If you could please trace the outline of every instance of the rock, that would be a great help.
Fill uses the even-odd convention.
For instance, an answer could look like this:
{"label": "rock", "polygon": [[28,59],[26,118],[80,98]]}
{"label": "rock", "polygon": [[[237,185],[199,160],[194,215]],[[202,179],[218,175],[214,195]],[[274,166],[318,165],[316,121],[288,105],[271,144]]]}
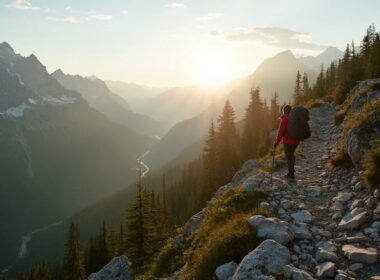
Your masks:
{"label": "rock", "polygon": [[317,244],[318,248],[321,249],[331,252],[336,252],[337,250],[336,246],[331,242],[322,241]]}
{"label": "rock", "polygon": [[219,280],[230,280],[234,273],[237,267],[237,264],[233,261],[230,262],[225,264],[224,264],[218,267],[215,272],[216,278]]}
{"label": "rock", "polygon": [[361,207],[364,205],[363,201],[359,199],[356,199],[356,201],[355,199],[351,205],[350,210],[353,210],[354,208]]}
{"label": "rock", "polygon": [[371,227],[374,228],[379,229],[380,231],[380,222],[378,221],[376,221],[372,223]]}
{"label": "rock", "polygon": [[346,150],[353,163],[355,166],[360,168],[360,161],[365,148],[363,144],[360,140],[360,134],[358,128],[354,128],[350,129],[347,134]]}
{"label": "rock", "polygon": [[285,265],[290,264],[290,259],[291,257],[288,248],[280,244],[273,240],[265,240],[255,249],[244,257],[234,274],[231,280],[253,280],[260,279],[259,277],[272,275],[280,271]]}
{"label": "rock", "polygon": [[297,239],[312,239],[312,236],[306,224],[305,223],[301,223],[297,222],[296,223],[291,225],[291,229],[293,232],[294,237]]}
{"label": "rock", "polygon": [[291,214],[291,216],[295,221],[303,223],[309,223],[311,222],[313,217],[310,212],[309,212],[306,210],[301,210],[301,211]]}
{"label": "rock", "polygon": [[373,209],[375,205],[375,198],[372,196],[371,196],[367,199],[366,204],[368,209]]}
{"label": "rock", "polygon": [[342,250],[344,254],[348,259],[352,261],[357,262],[368,264],[373,264],[377,262],[377,250],[373,248],[362,248],[356,247],[352,245],[344,245],[342,249]]}
{"label": "rock", "polygon": [[348,269],[355,272],[356,271],[361,269],[365,266],[361,263],[355,263],[351,265],[350,265]]}
{"label": "rock", "polygon": [[345,203],[351,199],[353,195],[351,193],[343,192],[339,192],[337,196],[333,198],[333,201],[343,203]]}
{"label": "rock", "polygon": [[263,180],[262,176],[259,175],[261,174],[254,174],[256,175],[252,175],[247,178],[246,177],[242,183],[243,189],[247,192],[252,192],[253,190],[261,187]]}
{"label": "rock", "polygon": [[192,234],[197,230],[204,219],[205,217],[205,211],[204,209],[202,210],[191,217],[186,223],[184,227],[184,232],[185,236],[188,236]]}
{"label": "rock", "polygon": [[105,266],[98,272],[96,273],[92,273],[88,278],[88,280],[129,280],[133,279],[131,270],[129,262],[127,257],[125,256],[119,256],[114,258]]}
{"label": "rock", "polygon": [[280,220],[277,218],[267,218],[261,215],[256,215],[249,218],[248,223],[255,228],[257,232],[257,236],[264,239],[272,239],[277,242],[284,245],[292,241],[293,239],[293,233],[288,223]]}
{"label": "rock", "polygon": [[314,280],[314,279],[310,274],[303,270],[297,268],[292,265],[286,265],[282,270],[286,279],[299,280]]}
{"label": "rock", "polygon": [[291,201],[285,199],[280,202],[280,207],[286,210],[291,208],[292,206],[292,205]]}
{"label": "rock", "polygon": [[179,235],[178,235],[175,237],[173,239],[171,243],[176,246],[181,246],[183,243],[185,239],[183,235],[181,234]]}
{"label": "rock", "polygon": [[317,271],[316,276],[319,278],[334,277],[336,268],[334,263],[330,262],[325,262],[318,266],[317,267]]}
{"label": "rock", "polygon": [[266,202],[261,202],[259,205],[260,208],[268,210],[270,208],[270,204]]}
{"label": "rock", "polygon": [[336,253],[328,251],[323,249],[319,249],[319,250],[316,254],[316,256],[317,260],[322,261],[330,261],[337,262],[339,259]]}
{"label": "rock", "polygon": [[338,226],[339,230],[351,230],[357,228],[367,221],[368,217],[368,215],[366,211],[357,213],[359,208],[355,208],[350,212],[343,217]]}

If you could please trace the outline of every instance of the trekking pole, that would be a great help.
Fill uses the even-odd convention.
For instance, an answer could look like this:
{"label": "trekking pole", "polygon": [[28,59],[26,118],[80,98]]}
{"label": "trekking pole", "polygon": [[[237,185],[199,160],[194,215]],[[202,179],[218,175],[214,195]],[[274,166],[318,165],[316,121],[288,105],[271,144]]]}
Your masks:
{"label": "trekking pole", "polygon": [[270,184],[271,188],[272,186],[273,178],[272,180],[274,167],[275,158],[275,154],[276,146],[274,146],[273,149],[272,163],[270,176]]}

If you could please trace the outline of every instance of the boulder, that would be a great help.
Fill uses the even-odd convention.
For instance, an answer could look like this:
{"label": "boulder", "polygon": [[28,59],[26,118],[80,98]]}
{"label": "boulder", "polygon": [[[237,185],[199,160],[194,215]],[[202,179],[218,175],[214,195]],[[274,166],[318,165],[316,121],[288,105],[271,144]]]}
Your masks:
{"label": "boulder", "polygon": [[270,276],[280,271],[285,265],[290,264],[291,255],[287,247],[280,244],[273,240],[268,239],[264,241],[255,249],[245,256],[239,265],[232,278],[232,280],[253,280],[260,279],[260,277],[267,277],[261,279],[276,279]]}
{"label": "boulder", "polygon": [[219,280],[230,280],[232,277],[237,267],[237,264],[233,261],[230,262],[225,264],[224,264],[218,267],[215,272],[216,278]]}
{"label": "boulder", "polygon": [[257,230],[257,236],[264,239],[271,239],[281,244],[285,245],[293,240],[293,233],[288,222],[282,221],[277,218],[267,218],[261,215],[255,215],[248,219],[248,223]]}
{"label": "boulder", "polygon": [[346,148],[347,153],[351,159],[351,160],[356,167],[360,168],[360,161],[364,151],[366,147],[364,145],[361,140],[361,139],[358,128],[353,128],[348,131],[347,135]]}
{"label": "boulder", "polygon": [[364,223],[366,222],[368,218],[368,214],[367,213],[364,209],[362,211],[361,208],[355,208],[344,216],[338,225],[339,230],[351,230],[359,227]]}
{"label": "boulder", "polygon": [[310,212],[309,212],[306,210],[301,210],[301,211],[291,214],[291,217],[297,222],[306,223],[310,223],[312,221],[313,217]]}
{"label": "boulder", "polygon": [[88,280],[129,280],[133,279],[132,276],[131,268],[127,257],[125,256],[119,256],[114,258],[105,266],[98,272],[96,273],[92,273],[88,278]]}
{"label": "boulder", "polygon": [[350,260],[354,262],[356,262],[368,264],[373,264],[377,262],[377,250],[374,248],[361,248],[351,245],[344,245],[342,249],[343,252],[346,257]]}
{"label": "boulder", "polygon": [[198,229],[200,225],[203,221],[205,217],[205,211],[203,208],[202,210],[191,217],[186,223],[184,227],[184,232],[185,236],[188,236],[192,234]]}
{"label": "boulder", "polygon": [[255,189],[260,188],[263,181],[262,175],[260,174],[254,174],[256,175],[252,175],[245,179],[244,180],[242,184],[243,187],[245,191],[250,192],[254,190]]}
{"label": "boulder", "polygon": [[317,267],[317,271],[316,276],[323,279],[329,277],[331,278],[335,276],[335,272],[336,268],[334,263],[330,262],[325,262],[318,266]]}
{"label": "boulder", "polygon": [[239,186],[247,175],[248,173],[253,171],[261,166],[259,163],[254,160],[249,160],[245,162],[241,168],[233,177],[231,182],[233,187],[235,187]]}
{"label": "boulder", "polygon": [[297,223],[291,225],[291,229],[293,232],[294,237],[297,239],[312,239],[312,236],[308,228],[307,224],[298,222],[295,222]]}
{"label": "boulder", "polygon": [[337,255],[336,254],[336,253],[328,251],[324,249],[319,249],[317,253],[316,254],[316,259],[320,261],[330,261],[337,262],[339,260]]}

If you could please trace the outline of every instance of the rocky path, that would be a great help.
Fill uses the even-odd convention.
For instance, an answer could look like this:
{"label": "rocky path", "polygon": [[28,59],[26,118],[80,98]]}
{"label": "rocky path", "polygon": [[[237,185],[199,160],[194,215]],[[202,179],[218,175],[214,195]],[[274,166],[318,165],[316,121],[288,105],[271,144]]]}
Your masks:
{"label": "rocky path", "polygon": [[[371,279],[376,276],[380,277],[379,251],[380,247],[380,205],[375,197],[368,197],[362,187],[359,176],[355,170],[336,169],[332,172],[327,171],[328,159],[335,154],[339,128],[332,124],[334,109],[331,105],[325,105],[318,109],[311,110],[311,124],[313,135],[310,139],[301,145],[296,164],[297,182],[288,182],[282,179],[283,169],[275,173],[273,187],[269,188],[269,199],[261,205],[267,207],[279,216],[280,222],[284,221],[292,230],[294,239],[292,243],[280,240],[282,244],[287,244],[290,249],[292,264],[319,279]],[[260,223],[255,225],[260,229]],[[293,238],[289,237],[289,241]]]}

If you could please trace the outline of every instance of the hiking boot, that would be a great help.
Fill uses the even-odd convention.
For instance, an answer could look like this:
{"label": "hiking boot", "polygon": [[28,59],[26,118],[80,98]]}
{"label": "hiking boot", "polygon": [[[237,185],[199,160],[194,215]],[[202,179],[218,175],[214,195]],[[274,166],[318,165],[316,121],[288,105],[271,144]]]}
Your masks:
{"label": "hiking boot", "polygon": [[288,179],[293,179],[294,181],[295,177],[294,174],[289,174],[289,173],[285,175],[285,178]]}

